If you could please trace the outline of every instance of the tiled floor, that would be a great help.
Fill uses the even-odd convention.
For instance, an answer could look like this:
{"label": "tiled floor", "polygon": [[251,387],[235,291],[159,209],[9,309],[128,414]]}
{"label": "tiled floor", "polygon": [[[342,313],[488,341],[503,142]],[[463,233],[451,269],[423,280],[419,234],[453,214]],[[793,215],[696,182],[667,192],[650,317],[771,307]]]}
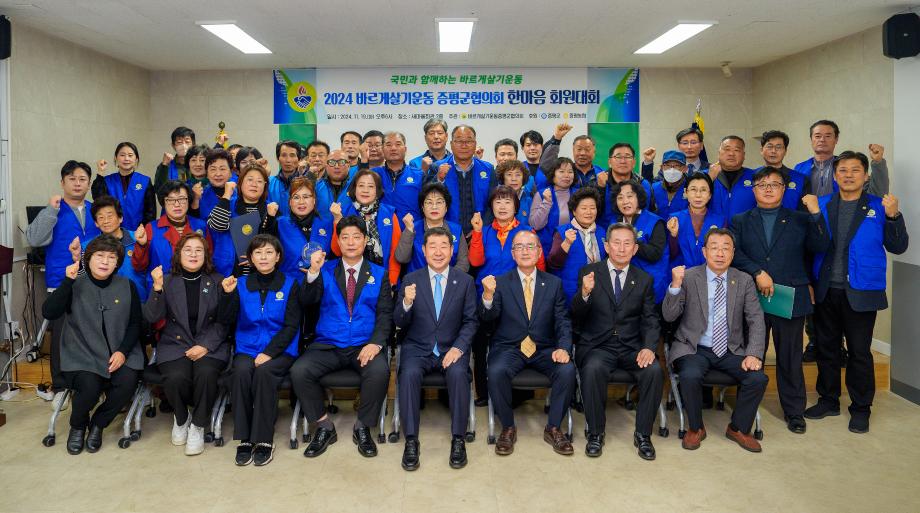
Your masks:
{"label": "tiled floor", "polygon": [[[411,474],[400,469],[402,443],[381,445],[378,458],[365,459],[358,455],[348,435],[355,416],[350,402],[340,401],[341,412],[334,418],[341,438],[325,455],[310,461],[288,447],[285,433],[291,410],[284,406],[277,427],[275,460],[265,468],[233,466],[235,443],[217,449],[209,445],[203,455],[188,458],[168,441],[172,417],[161,414],[144,422],[143,438],[124,451],[117,446],[121,425],[107,429],[100,453],[71,456],[66,453],[67,411],[58,422],[58,444],[50,449],[41,446],[51,406],[43,401],[0,404],[8,416],[8,424],[0,429],[0,511],[185,512],[211,511],[408,512],[633,512],[746,511],[750,512],[885,511],[920,512],[918,487],[920,408],[890,393],[878,393],[870,433],[861,436],[847,432],[848,415],[809,422],[807,435],[795,435],[784,429],[775,395],[767,397],[764,407],[764,453],[751,455],[723,437],[730,412],[709,411],[704,414],[711,434],[698,451],[682,451],[676,433],[677,413],[669,411],[670,438],[653,437],[659,457],[654,463],[640,460],[631,445],[632,414],[610,402],[606,451],[599,460],[584,457],[583,416],[576,414],[575,456],[556,456],[542,440],[543,406],[535,400],[516,410],[519,438],[514,455],[499,458],[486,443],[486,409],[478,408],[477,440],[468,446],[470,464],[459,472],[447,466],[449,416],[435,400],[422,412],[421,469]],[[232,423],[228,420],[225,433],[232,433]]]}

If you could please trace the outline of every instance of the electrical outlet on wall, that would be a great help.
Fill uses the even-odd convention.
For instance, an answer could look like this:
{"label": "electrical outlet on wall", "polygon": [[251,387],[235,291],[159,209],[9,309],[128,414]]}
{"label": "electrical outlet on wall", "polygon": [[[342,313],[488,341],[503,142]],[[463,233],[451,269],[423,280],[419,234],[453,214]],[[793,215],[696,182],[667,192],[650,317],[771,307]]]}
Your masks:
{"label": "electrical outlet on wall", "polygon": [[19,331],[19,321],[13,321],[10,323],[5,323],[2,325],[3,329],[3,340],[9,341],[13,339]]}

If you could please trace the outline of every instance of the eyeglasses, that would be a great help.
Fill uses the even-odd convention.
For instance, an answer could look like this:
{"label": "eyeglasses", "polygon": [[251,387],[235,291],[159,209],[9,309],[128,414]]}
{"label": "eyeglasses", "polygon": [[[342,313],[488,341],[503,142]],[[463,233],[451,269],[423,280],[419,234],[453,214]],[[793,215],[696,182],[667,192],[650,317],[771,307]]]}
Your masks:
{"label": "eyeglasses", "polygon": [[296,202],[303,201],[307,201],[315,198],[311,195],[293,195],[292,197],[291,195],[291,200]]}
{"label": "eyeglasses", "polygon": [[163,202],[167,205],[173,205],[177,206],[180,205],[184,205],[188,203],[188,197],[180,197],[176,198],[166,198]]}
{"label": "eyeglasses", "polygon": [[443,199],[437,199],[433,200],[425,200],[423,204],[426,207],[433,207],[446,205],[446,201]]}
{"label": "eyeglasses", "polygon": [[204,249],[202,248],[184,248],[181,252],[182,255],[191,256],[195,256],[204,254]]}
{"label": "eyeglasses", "polygon": [[635,158],[633,155],[613,155],[615,156],[611,157],[613,159],[621,162],[625,161],[632,160]]}
{"label": "eyeglasses", "polygon": [[687,188],[687,192],[690,194],[710,194],[711,192],[708,187],[705,189],[693,187],[691,188]]}
{"label": "eyeglasses", "polygon": [[460,140],[454,139],[452,142],[455,144],[463,146],[475,145],[476,141],[474,140],[469,140],[463,139],[465,140]]}
{"label": "eyeglasses", "polygon": [[348,161],[347,159],[329,159],[326,163],[327,165],[335,167],[347,165]]}
{"label": "eyeglasses", "polygon": [[763,146],[763,148],[768,151],[782,151],[785,149],[785,145],[781,144],[767,144]]}
{"label": "eyeglasses", "polygon": [[524,243],[519,243],[512,246],[512,250],[517,252],[530,251],[535,251],[538,245],[534,243],[522,244]]}
{"label": "eyeglasses", "polygon": [[760,183],[755,185],[756,188],[762,191],[777,190],[784,188],[784,184],[775,182],[770,182],[768,183]]}

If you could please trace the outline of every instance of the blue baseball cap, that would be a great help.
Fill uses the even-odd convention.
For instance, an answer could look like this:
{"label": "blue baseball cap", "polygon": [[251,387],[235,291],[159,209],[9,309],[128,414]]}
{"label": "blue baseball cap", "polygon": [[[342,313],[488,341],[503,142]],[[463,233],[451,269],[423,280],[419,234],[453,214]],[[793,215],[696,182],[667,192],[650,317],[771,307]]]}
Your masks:
{"label": "blue baseball cap", "polygon": [[675,161],[681,163],[682,165],[686,165],[686,157],[684,153],[680,151],[674,150],[670,150],[665,152],[662,159],[662,163],[670,161]]}

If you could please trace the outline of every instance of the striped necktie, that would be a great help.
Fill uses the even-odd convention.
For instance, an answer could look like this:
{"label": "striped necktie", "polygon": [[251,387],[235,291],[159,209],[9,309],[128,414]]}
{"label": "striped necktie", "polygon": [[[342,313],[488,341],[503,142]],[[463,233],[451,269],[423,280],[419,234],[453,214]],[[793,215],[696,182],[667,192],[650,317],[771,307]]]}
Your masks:
{"label": "striped necktie", "polygon": [[725,276],[719,276],[715,278],[716,284],[716,289],[714,297],[713,314],[712,347],[713,353],[720,357],[724,356],[728,347],[728,330],[726,308],[726,291],[724,283]]}

